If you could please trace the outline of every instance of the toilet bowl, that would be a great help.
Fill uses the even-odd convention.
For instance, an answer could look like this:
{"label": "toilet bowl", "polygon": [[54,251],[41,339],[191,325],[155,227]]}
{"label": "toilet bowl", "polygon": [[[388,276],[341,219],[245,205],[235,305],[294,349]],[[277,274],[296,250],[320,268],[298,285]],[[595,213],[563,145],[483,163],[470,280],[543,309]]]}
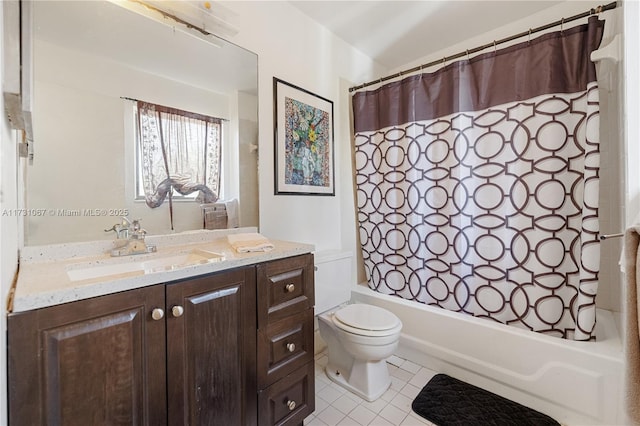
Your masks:
{"label": "toilet bowl", "polygon": [[328,362],[325,370],[327,375],[331,380],[350,391],[368,401],[374,401],[387,391],[391,383],[386,361],[397,349],[402,323],[394,314],[382,308],[364,304],[352,304],[318,315],[319,331],[321,336],[327,344],[328,350]]}

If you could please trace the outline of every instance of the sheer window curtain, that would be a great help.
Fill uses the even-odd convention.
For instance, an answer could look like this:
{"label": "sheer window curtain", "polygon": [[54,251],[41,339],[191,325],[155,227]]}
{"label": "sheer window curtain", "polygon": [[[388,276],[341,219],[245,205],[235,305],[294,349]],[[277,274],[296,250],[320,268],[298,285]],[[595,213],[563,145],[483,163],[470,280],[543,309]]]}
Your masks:
{"label": "sheer window curtain", "polygon": [[141,185],[144,192],[146,204],[152,208],[158,208],[168,197],[171,220],[173,224],[172,201],[172,189],[184,196],[199,190],[197,201],[204,203],[212,203],[218,199],[220,184],[221,154],[221,120],[216,118],[140,101],[137,101],[138,156],[141,167]]}

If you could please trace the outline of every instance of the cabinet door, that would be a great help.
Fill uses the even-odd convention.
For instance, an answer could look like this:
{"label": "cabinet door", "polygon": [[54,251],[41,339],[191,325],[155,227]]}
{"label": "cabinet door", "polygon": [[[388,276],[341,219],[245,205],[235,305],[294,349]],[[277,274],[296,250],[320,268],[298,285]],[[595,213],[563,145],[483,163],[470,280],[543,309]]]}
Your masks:
{"label": "cabinet door", "polygon": [[10,425],[160,425],[166,423],[165,338],[165,319],[153,320],[151,314],[154,308],[164,308],[164,286],[153,286],[37,310],[10,315],[8,319],[9,383]]}
{"label": "cabinet door", "polygon": [[255,268],[249,267],[219,273],[167,285],[167,353],[169,425],[194,425],[213,426],[256,425],[257,393],[255,361],[256,345],[255,282]]}

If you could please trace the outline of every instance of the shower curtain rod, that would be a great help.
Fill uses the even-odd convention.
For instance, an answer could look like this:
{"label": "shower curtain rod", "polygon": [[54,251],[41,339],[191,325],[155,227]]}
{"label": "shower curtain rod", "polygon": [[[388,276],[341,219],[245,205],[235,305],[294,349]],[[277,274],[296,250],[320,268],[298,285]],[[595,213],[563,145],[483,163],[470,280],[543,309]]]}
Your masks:
{"label": "shower curtain rod", "polygon": [[498,45],[542,31],[552,28],[559,25],[562,26],[566,23],[616,8],[618,2],[611,2],[611,3],[593,8],[588,11],[535,28],[531,28],[527,31],[517,34],[471,49],[466,50],[453,55],[408,69],[396,73],[391,75],[367,82],[360,85],[349,88],[349,92],[351,92],[376,84],[406,75],[436,65],[445,63],[449,60],[453,60],[476,53],[491,47],[495,47]]}

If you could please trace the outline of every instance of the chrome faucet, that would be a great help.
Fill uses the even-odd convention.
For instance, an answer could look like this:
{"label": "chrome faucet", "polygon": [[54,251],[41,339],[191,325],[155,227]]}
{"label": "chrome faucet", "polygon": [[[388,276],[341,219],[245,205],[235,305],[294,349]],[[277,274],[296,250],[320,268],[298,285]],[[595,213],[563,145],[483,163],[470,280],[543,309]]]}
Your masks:
{"label": "chrome faucet", "polygon": [[109,232],[114,231],[116,234],[117,241],[123,241],[118,243],[118,247],[111,250],[111,256],[115,257],[132,255],[156,252],[156,245],[147,245],[145,239],[147,232],[145,229],[141,228],[139,219],[130,221],[124,216],[121,223],[116,224],[111,228],[104,231]]}
{"label": "chrome faucet", "polygon": [[129,239],[129,230],[131,223],[126,217],[122,217],[122,222],[113,225],[112,227],[103,231],[108,232],[115,231],[117,239]]}

